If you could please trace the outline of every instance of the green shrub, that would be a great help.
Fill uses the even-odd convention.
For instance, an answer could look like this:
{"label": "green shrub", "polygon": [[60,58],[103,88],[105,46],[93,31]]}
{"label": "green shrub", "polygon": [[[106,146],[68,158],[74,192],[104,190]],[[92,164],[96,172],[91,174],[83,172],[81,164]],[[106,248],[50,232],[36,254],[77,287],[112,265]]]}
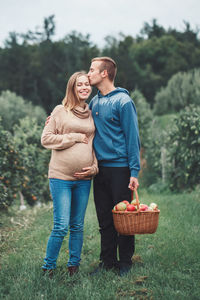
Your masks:
{"label": "green shrub", "polygon": [[14,132],[14,136],[9,132],[4,130],[0,123],[0,210],[8,208],[13,202],[16,197],[18,192],[21,192],[28,204],[33,205],[40,201],[42,202],[50,200],[49,188],[47,175],[50,156],[50,152],[42,147],[40,143],[40,139],[42,131],[42,127],[38,125],[36,120],[26,117],[25,119],[21,119],[19,125],[15,125],[13,130]]}
{"label": "green shrub", "polygon": [[31,119],[27,117],[20,120],[20,124],[14,126],[14,140],[15,146],[19,153],[21,163],[24,169],[24,173],[21,191],[25,198],[27,202],[31,205],[35,204],[38,201],[46,201],[50,200],[48,180],[47,176],[48,170],[48,165],[50,157],[50,152],[42,147],[40,141],[42,130],[42,126],[38,125],[36,119]]}
{"label": "green shrub", "polygon": [[34,117],[37,121],[38,124],[44,124],[44,120],[46,119],[46,115],[45,111],[41,107],[32,105],[32,103],[25,100],[21,97],[16,95],[15,93],[9,91],[5,91],[1,93],[0,98],[0,115],[2,119],[2,125],[4,129],[12,132],[13,131],[13,127],[15,124],[19,124],[19,120],[26,117],[32,118]]}
{"label": "green shrub", "polygon": [[146,100],[142,93],[138,90],[135,90],[131,95],[132,99],[133,99],[136,106],[137,113],[138,119],[139,130],[140,134],[141,146],[145,148],[148,142],[148,137],[150,132],[153,119],[153,114],[149,104]]}
{"label": "green shrub", "polygon": [[18,192],[21,192],[27,202],[32,205],[38,201],[46,201],[50,199],[47,175],[49,158],[50,152],[41,147],[40,140],[43,126],[46,118],[46,114],[44,110],[38,106],[34,106],[29,102],[9,91],[4,91],[0,96],[0,118],[2,119],[0,127],[1,136],[0,141],[0,209],[5,208],[12,204]]}
{"label": "green shrub", "polygon": [[144,157],[146,161],[145,167],[142,173],[142,183],[147,186],[161,182],[166,186],[169,174],[169,170],[171,166],[170,159],[167,153],[168,144],[167,146],[168,134],[173,123],[173,121],[176,115],[165,115],[163,116],[154,116],[152,121],[149,125],[148,135],[146,136],[146,140],[145,144],[146,146],[144,150]]}
{"label": "green shrub", "polygon": [[146,142],[147,144],[146,148],[144,150],[144,156],[146,163],[141,175],[142,177],[142,183],[146,186],[148,186],[156,182],[162,178],[161,154],[161,148],[163,143],[164,137],[164,133],[153,130],[153,126],[151,132],[149,135]]}
{"label": "green shrub", "polygon": [[166,87],[161,89],[155,96],[155,102],[154,109],[155,113],[159,115],[171,113],[178,112],[186,106],[191,104],[200,105],[200,69],[195,69],[188,72],[180,72],[171,77]]}
{"label": "green shrub", "polygon": [[179,116],[176,117],[174,121],[174,126],[171,126],[171,130],[169,134],[168,148],[170,160],[171,160],[172,166],[170,170],[169,179],[171,188],[176,190],[187,189],[191,189],[200,183],[200,118],[200,107],[198,106],[191,105],[180,112]]}
{"label": "green shrub", "polygon": [[5,209],[12,204],[13,201],[16,197],[16,193],[20,190],[21,186],[21,179],[23,176],[23,167],[20,160],[19,154],[17,150],[14,145],[13,138],[10,132],[4,130],[0,123],[0,210]]}

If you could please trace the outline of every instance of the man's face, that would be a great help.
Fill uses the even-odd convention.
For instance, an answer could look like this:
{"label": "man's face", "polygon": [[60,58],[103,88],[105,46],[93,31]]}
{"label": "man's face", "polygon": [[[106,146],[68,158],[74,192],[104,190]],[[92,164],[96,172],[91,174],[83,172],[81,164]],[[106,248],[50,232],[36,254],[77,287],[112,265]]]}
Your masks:
{"label": "man's face", "polygon": [[102,62],[100,61],[96,61],[92,62],[89,70],[88,75],[90,83],[92,86],[96,86],[96,87],[102,82],[103,78],[101,75],[99,68]]}

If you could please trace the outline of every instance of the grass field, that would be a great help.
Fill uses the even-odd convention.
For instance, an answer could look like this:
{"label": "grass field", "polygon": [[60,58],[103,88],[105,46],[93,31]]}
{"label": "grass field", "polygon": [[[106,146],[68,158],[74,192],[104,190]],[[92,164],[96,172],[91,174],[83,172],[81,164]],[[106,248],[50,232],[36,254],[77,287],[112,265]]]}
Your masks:
{"label": "grass field", "polygon": [[41,208],[29,209],[18,213],[13,209],[7,214],[1,214],[1,238],[0,285],[0,299],[13,300],[41,300],[90,299],[94,300],[131,299],[144,299],[169,300],[200,299],[200,262],[199,258],[200,248],[200,195],[198,191],[190,194],[164,195],[151,195],[144,190],[139,192],[141,203],[157,202],[161,211],[157,233],[150,235],[136,235],[136,250],[133,259],[133,268],[127,276],[121,278],[111,270],[92,277],[87,274],[94,269],[98,264],[100,238],[93,200],[91,194],[86,216],[83,251],[80,272],[72,278],[67,275],[66,266],[68,256],[67,237],[64,241],[58,261],[56,274],[51,281],[47,276],[42,276],[41,267],[45,253],[46,244],[52,227],[52,209],[50,204]]}

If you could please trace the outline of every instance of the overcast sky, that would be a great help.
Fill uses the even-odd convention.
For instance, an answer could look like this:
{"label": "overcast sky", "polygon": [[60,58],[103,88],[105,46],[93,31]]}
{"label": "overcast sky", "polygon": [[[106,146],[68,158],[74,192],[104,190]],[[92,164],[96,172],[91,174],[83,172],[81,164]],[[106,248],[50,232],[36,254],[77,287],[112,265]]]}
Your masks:
{"label": "overcast sky", "polygon": [[12,31],[19,33],[25,33],[29,30],[34,31],[37,26],[42,27],[44,18],[54,14],[56,25],[56,34],[54,39],[58,40],[62,38],[73,30],[82,33],[83,35],[90,34],[91,36],[90,40],[95,43],[100,47],[104,45],[104,39],[107,35],[111,35],[117,37],[119,32],[135,37],[139,33],[145,22],[151,23],[152,19],[157,19],[158,23],[166,29],[170,27],[175,28],[181,31],[184,29],[184,20],[190,22],[192,29],[200,26],[200,0],[0,0],[0,46],[3,46],[3,41],[8,37],[8,33]]}

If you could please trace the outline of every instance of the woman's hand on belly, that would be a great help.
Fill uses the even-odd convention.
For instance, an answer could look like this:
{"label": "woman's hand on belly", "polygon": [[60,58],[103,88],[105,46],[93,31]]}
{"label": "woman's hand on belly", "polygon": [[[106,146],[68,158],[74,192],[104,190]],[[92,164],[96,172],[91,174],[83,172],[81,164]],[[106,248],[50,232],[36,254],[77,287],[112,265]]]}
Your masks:
{"label": "woman's hand on belly", "polygon": [[77,172],[74,174],[74,178],[75,177],[78,179],[90,178],[91,177],[94,175],[94,171],[92,167],[86,167],[82,168],[82,170],[84,172]]}

